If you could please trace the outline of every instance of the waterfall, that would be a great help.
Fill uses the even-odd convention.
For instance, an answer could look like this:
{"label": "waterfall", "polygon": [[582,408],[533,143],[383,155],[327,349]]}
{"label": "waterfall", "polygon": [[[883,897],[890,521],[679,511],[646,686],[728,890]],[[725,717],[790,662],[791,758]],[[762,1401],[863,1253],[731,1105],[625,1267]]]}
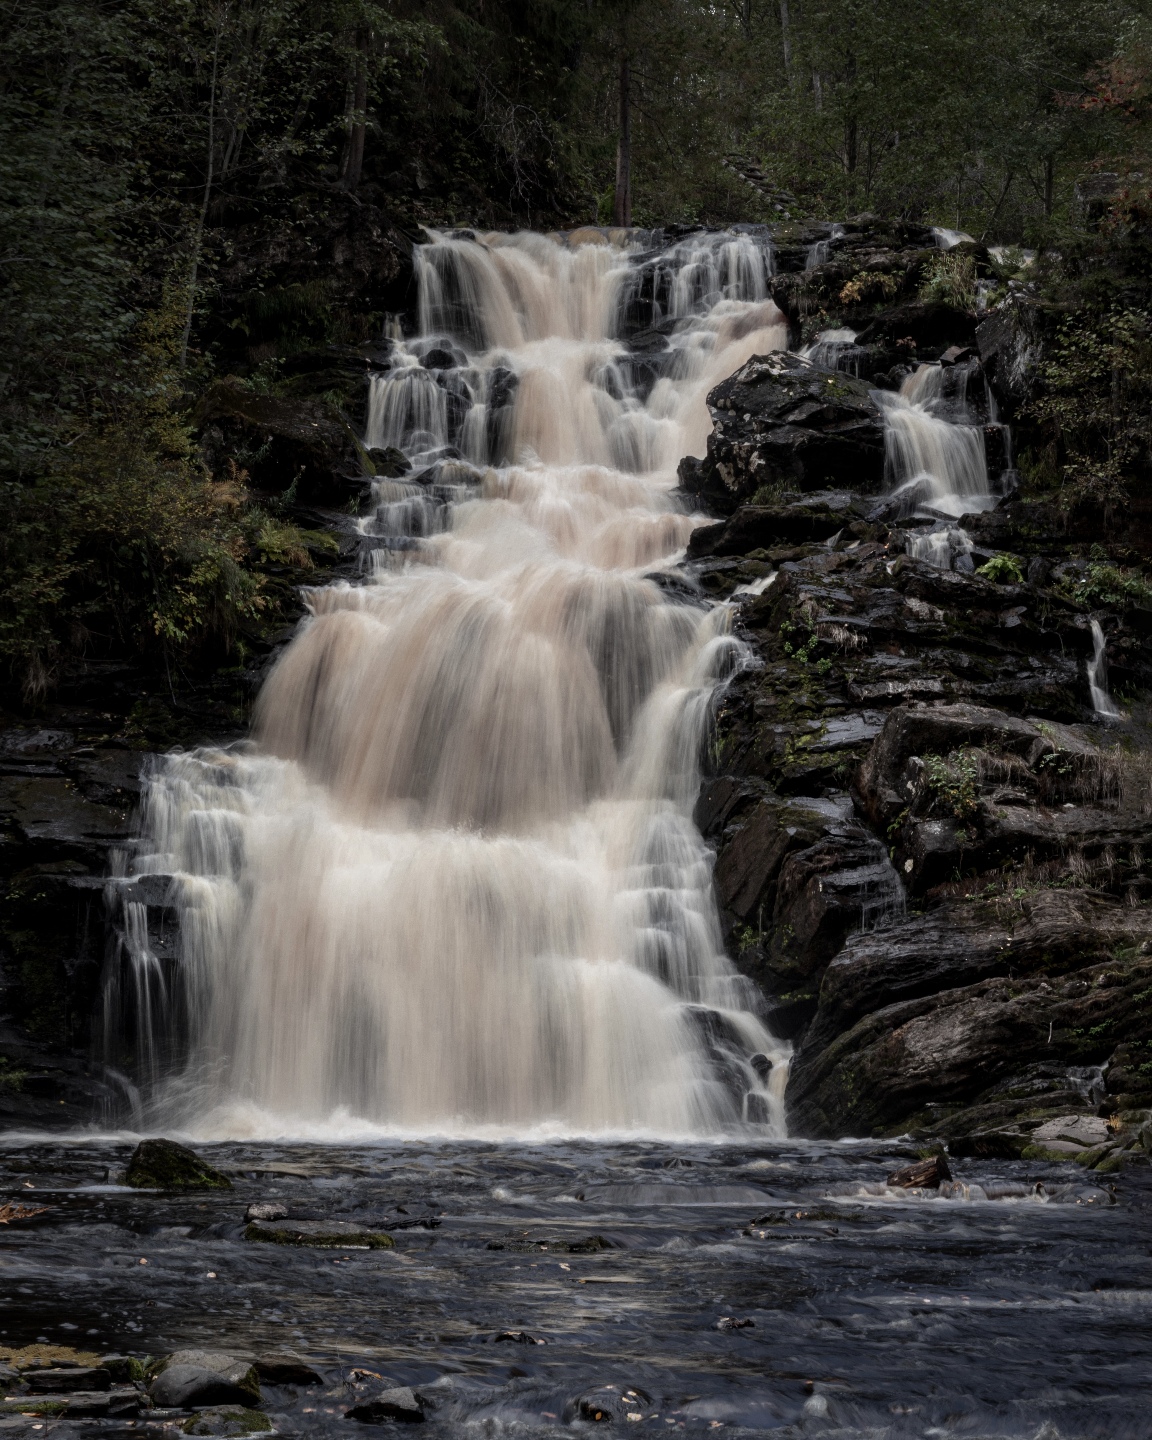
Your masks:
{"label": "waterfall", "polygon": [[958,572],[973,573],[975,566],[972,557],[972,539],[963,528],[943,523],[929,530],[909,533],[906,538],[906,551],[910,556],[942,569],[950,569]]}
{"label": "waterfall", "polygon": [[[372,508],[359,522],[369,560],[363,584],[337,583],[308,594],[308,616],[262,689],[250,744],[168,756],[147,783],[133,876],[165,876],[167,904],[179,917],[179,951],[166,982],[180,1030],[165,1046],[183,1057],[149,1093],[152,1119],[206,1136],[350,1133],[376,1127],[402,1133],[710,1133],[752,1114],[782,1134],[787,1051],[760,1019],[758,994],[724,956],[711,887],[711,855],[689,819],[699,786],[698,755],[716,687],[746,660],[744,647],[728,633],[730,608],[670,598],[650,576],[676,560],[697,523],[674,499],[676,461],[700,447],[710,428],[707,390],[753,355],[786,345],[786,324],[766,294],[771,252],[736,233],[687,240],[658,256],[602,236],[434,235],[417,252],[420,335],[393,342],[391,371],[372,382],[365,442],[404,449],[413,467],[401,480],[376,480]],[[661,349],[638,356],[620,338],[644,295],[663,325]]]}
{"label": "waterfall", "polygon": [[859,376],[861,364],[868,354],[867,349],[856,344],[856,332],[847,327],[819,331],[814,340],[799,352],[803,358],[808,359],[812,364],[825,369],[841,371]]}
{"label": "waterfall", "polygon": [[808,272],[828,262],[831,255],[831,248],[834,242],[844,236],[845,228],[843,224],[837,223],[832,225],[829,236],[814,242],[807,247],[805,261],[805,271]]}
{"label": "waterfall", "polygon": [[950,249],[963,242],[973,243],[973,237],[969,234],[960,230],[941,227],[932,227],[932,232],[937,248],[944,249]]}
{"label": "waterfall", "polygon": [[970,539],[962,528],[945,522],[992,508],[996,502],[989,480],[983,430],[969,420],[966,396],[969,369],[961,365],[923,364],[906,377],[898,393],[872,392],[883,413],[885,424],[886,470],[889,490],[905,514],[937,521],[931,533],[910,537],[908,552],[931,562],[970,570]]}
{"label": "waterfall", "polygon": [[1093,617],[1090,621],[1090,628],[1093,640],[1093,655],[1088,667],[1088,679],[1090,695],[1095,714],[1102,719],[1113,719],[1120,718],[1122,713],[1110,696],[1107,683],[1106,641],[1101,624]]}

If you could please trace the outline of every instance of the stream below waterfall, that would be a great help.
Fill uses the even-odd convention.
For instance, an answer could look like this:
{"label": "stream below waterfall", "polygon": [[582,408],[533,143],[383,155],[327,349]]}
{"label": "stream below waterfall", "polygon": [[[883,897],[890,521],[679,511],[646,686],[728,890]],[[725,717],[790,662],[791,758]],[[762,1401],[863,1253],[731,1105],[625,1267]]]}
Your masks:
{"label": "stream below waterfall", "polygon": [[[234,1191],[176,1196],[127,1190],[114,1184],[132,1148],[126,1137],[39,1141],[10,1136],[0,1155],[4,1187],[54,1208],[34,1227],[0,1232],[0,1346],[40,1343],[144,1355],[197,1345],[252,1354],[283,1348],[307,1355],[324,1376],[320,1387],[265,1387],[266,1408],[281,1435],[364,1434],[344,1413],[384,1381],[413,1386],[429,1403],[425,1434],[544,1437],[583,1430],[579,1399],[586,1396],[620,1428],[841,1437],[980,1437],[984,1440],[1142,1440],[1146,1435],[1152,1301],[1152,1182],[1144,1169],[1119,1178],[1114,1191],[1092,1184],[1077,1165],[959,1161],[957,1179],[1020,1198],[930,1199],[884,1189],[885,1174],[913,1154],[892,1142],[597,1143],[339,1142],[317,1145],[265,1142],[205,1147],[204,1156],[233,1176]],[[304,1250],[243,1240],[245,1205],[282,1200],[295,1215],[436,1226],[395,1230],[395,1251]],[[59,1422],[52,1435],[104,1434],[112,1422]],[[168,1434],[160,1417],[115,1432]],[[1041,1178],[1047,1197],[1025,1194]]]}

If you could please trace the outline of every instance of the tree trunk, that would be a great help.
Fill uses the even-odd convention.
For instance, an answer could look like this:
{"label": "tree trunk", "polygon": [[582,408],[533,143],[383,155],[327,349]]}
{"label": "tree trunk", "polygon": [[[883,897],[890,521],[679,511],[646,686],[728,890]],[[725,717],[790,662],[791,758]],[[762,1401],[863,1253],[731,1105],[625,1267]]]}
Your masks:
{"label": "tree trunk", "polygon": [[630,59],[626,54],[620,61],[619,92],[619,122],[614,209],[614,224],[619,227],[631,228],[631,144],[630,121]]}
{"label": "tree trunk", "polygon": [[1050,153],[1045,157],[1044,166],[1044,212],[1046,217],[1050,217],[1052,213],[1054,204],[1054,167],[1055,159],[1054,154]]}
{"label": "tree trunk", "polygon": [[856,118],[852,117],[845,122],[844,137],[844,165],[846,173],[850,176],[854,175],[858,162],[858,131]]}
{"label": "tree trunk", "polygon": [[791,80],[791,51],[789,5],[788,0],[779,0],[780,21],[784,70],[786,79]]}
{"label": "tree trunk", "polygon": [[205,186],[198,222],[194,233],[188,282],[188,298],[179,356],[179,370],[185,369],[194,313],[199,261],[201,256],[206,220],[214,179],[216,101],[219,51],[222,32],[228,16],[228,9],[226,5],[218,14],[213,47],[210,86]]}
{"label": "tree trunk", "polygon": [[361,34],[357,41],[358,55],[349,84],[349,106],[346,123],[347,134],[341,166],[341,182],[343,189],[355,192],[361,180],[365,145],[367,95],[367,64],[366,60],[367,38]]}

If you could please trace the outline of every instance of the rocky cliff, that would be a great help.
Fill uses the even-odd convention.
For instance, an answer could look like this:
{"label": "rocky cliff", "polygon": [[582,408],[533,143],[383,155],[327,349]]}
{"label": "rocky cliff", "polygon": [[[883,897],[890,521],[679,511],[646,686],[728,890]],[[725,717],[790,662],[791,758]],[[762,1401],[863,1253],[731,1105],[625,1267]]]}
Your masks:
{"label": "rocky cliff", "polygon": [[[930,261],[917,234],[871,236],[869,251],[856,230],[831,263],[775,282],[810,357],[756,356],[708,397],[714,423],[706,455],[680,466],[684,489],[725,518],[693,534],[686,570],[708,595],[732,597],[754,660],[731,682],[718,708],[696,820],[717,851],[715,884],[731,954],[767,995],[774,1026],[797,1046],[788,1089],[790,1124],[802,1135],[914,1134],[975,1153],[1021,1155],[1047,1120],[1077,1111],[1110,1119],[1109,1143],[1088,1158],[1106,1163],[1145,1126],[1152,1097],[1152,887],[1144,856],[1152,831],[1152,768],[1144,698],[1152,681],[1149,612],[1124,562],[1133,560],[1133,529],[1077,515],[1027,491],[1009,466],[1011,435],[1000,421],[1030,395],[1037,354],[1029,309],[1021,296],[988,314],[901,298],[909,278]],[[884,396],[927,360],[966,398],[968,431],[981,436],[994,495],[979,513],[942,515],[893,490],[891,435],[885,460]],[[1123,706],[1092,696],[1105,659]],[[872,284],[877,300],[863,316],[858,296]],[[805,308],[837,343],[819,342]],[[989,257],[966,245],[977,276]]]}

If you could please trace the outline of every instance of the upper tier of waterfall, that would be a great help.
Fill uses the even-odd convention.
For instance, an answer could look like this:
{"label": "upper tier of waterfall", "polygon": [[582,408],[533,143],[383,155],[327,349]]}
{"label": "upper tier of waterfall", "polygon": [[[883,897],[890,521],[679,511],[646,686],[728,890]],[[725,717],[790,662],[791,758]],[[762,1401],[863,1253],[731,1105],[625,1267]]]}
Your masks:
{"label": "upper tier of waterfall", "polygon": [[724,956],[711,890],[711,857],[689,819],[698,788],[697,757],[714,687],[743,660],[724,608],[672,599],[657,581],[699,522],[674,499],[675,465],[708,434],[707,390],[754,354],[785,345],[786,327],[767,294],[771,248],[756,234],[727,232],[656,250],[594,237],[435,234],[418,252],[420,334],[393,343],[391,369],[372,383],[366,443],[403,449],[413,468],[400,480],[380,480],[361,528],[374,560],[363,584],[338,583],[308,596],[309,616],[261,692],[251,746],[167,756],[148,782],[135,873],[162,875],[180,922],[179,958],[163,987],[140,933],[128,961],[149,981],[136,1017],[156,1061],[155,1113],[205,1134],[320,1133],[374,1126],[421,1132],[710,1132],[745,1118],[780,1127],[787,1055],[758,1014],[759,996]]}

